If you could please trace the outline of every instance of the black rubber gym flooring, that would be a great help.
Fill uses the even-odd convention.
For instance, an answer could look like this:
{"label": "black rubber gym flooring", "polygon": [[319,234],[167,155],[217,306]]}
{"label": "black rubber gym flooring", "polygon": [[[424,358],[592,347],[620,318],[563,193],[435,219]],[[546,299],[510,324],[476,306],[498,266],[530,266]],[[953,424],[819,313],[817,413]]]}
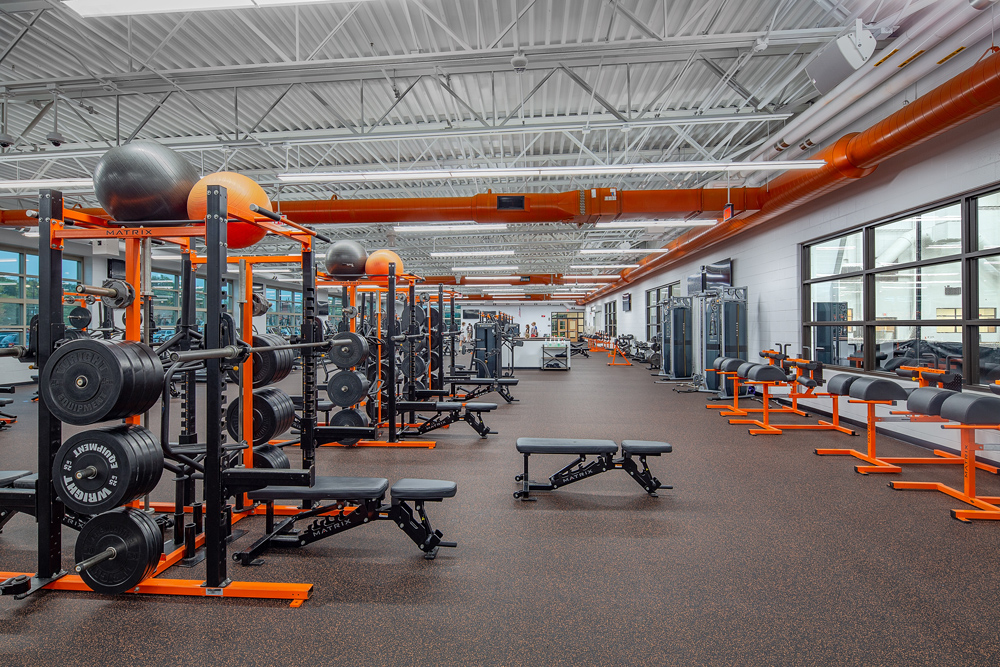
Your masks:
{"label": "black rubber gym flooring", "polygon": [[[960,466],[934,466],[893,476],[857,475],[849,458],[815,456],[814,446],[863,446],[865,440],[827,432],[753,437],[704,408],[706,395],[673,393],[671,386],[655,385],[644,367],[609,368],[602,357],[576,358],[570,373],[521,371],[516,402],[485,417],[500,434],[482,441],[463,423],[440,432],[436,450],[324,448],[319,455],[320,474],[453,479],[460,485],[457,498],[429,507],[433,523],[461,545],[428,562],[399,529],[386,522],[359,528],[296,551],[270,551],[263,567],[229,566],[233,579],[315,583],[315,595],[298,610],[273,602],[47,592],[21,602],[0,598],[0,665],[884,665],[922,664],[995,665],[1000,661],[1000,583],[996,574],[1000,523],[965,524],[952,520],[948,510],[960,504],[940,494],[887,489],[888,477],[941,480],[960,485]],[[660,439],[673,443],[675,452],[650,462],[655,475],[676,488],[651,499],[623,471],[608,472],[522,504],[511,497],[521,462],[513,446],[517,436]],[[34,420],[25,387],[16,395],[19,424],[0,435],[2,468],[33,467]],[[35,529],[30,517],[17,517],[0,536],[0,570],[32,570]],[[542,479],[562,465],[561,457],[533,457],[533,477]],[[909,456],[924,451],[882,437],[879,452]],[[980,472],[983,493],[1000,494],[1000,481]],[[169,576],[195,579],[202,571],[174,569]],[[239,524],[261,531],[263,517]],[[157,497],[170,501],[169,487],[162,482]],[[75,533],[65,528],[68,555]]]}

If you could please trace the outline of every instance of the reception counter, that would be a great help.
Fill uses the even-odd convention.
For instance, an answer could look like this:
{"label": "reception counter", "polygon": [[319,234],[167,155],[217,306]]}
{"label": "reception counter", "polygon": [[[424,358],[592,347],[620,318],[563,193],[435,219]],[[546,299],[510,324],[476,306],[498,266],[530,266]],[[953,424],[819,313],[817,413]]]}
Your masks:
{"label": "reception counter", "polygon": [[[566,364],[568,369],[570,361],[570,345],[568,339],[559,337],[538,337],[534,338],[521,338],[515,339],[523,344],[514,348],[514,368],[537,369],[541,367],[543,345],[551,346],[555,344],[562,343],[566,345]],[[505,346],[503,350],[502,363],[504,368],[510,368],[510,350]]]}

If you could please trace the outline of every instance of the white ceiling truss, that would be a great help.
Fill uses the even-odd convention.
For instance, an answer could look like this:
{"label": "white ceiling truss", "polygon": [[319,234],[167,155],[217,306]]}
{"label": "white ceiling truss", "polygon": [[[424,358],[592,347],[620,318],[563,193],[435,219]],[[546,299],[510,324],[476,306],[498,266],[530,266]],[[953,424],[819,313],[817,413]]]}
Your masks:
{"label": "white ceiling truss", "polygon": [[[481,192],[553,192],[598,186],[643,189],[701,187],[720,178],[712,173],[638,175],[597,183],[592,178],[468,179],[464,181],[281,185],[274,177],[278,172],[612,164],[690,160],[740,160],[767,142],[778,128],[819,95],[803,71],[813,53],[852,28],[856,18],[899,12],[899,22],[928,3],[908,0],[383,0],[282,7],[82,19],[56,0],[0,2],[0,82],[6,101],[5,127],[15,145],[0,151],[0,179],[87,177],[107,148],[136,138],[157,140],[182,152],[204,173],[225,169],[246,173],[265,186],[273,200],[348,198],[467,196]],[[433,249],[514,248],[520,273],[568,273],[582,247],[618,247],[620,243],[661,245],[682,230],[594,230],[555,225],[522,225],[497,234],[395,235],[390,225],[352,226],[324,226],[328,236],[357,239],[372,247],[394,245],[410,269],[429,275],[446,275],[457,262],[428,257]],[[2,208],[31,208],[33,194],[0,198]],[[58,128],[68,141],[56,149],[44,139],[53,129],[58,108]],[[67,195],[72,205],[97,206],[93,194]],[[636,260],[635,253],[589,259],[609,263]],[[528,58],[523,72],[515,71],[510,62],[516,54]]]}

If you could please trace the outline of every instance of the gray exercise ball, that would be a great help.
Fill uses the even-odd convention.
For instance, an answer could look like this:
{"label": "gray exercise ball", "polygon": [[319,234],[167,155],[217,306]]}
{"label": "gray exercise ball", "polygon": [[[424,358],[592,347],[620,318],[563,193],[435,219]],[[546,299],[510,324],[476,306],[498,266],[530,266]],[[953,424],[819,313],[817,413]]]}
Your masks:
{"label": "gray exercise ball", "polygon": [[365,268],[367,260],[367,252],[361,244],[355,241],[342,240],[333,243],[328,249],[325,259],[326,270],[329,275],[347,279],[359,278],[365,274]]}
{"label": "gray exercise ball", "polygon": [[196,168],[180,154],[154,141],[140,140],[109,149],[100,159],[94,173],[95,192],[102,206],[116,221],[187,220],[187,197],[199,178]]}

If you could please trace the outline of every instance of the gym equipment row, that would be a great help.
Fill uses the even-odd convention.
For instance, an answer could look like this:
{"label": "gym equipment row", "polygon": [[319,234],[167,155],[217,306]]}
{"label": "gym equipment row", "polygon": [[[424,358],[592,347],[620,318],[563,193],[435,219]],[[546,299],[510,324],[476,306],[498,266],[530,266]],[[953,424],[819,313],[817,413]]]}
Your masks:
{"label": "gym equipment row", "polygon": [[[853,436],[858,434],[840,423],[839,402],[841,398],[866,407],[866,451],[846,448],[817,448],[815,454],[825,456],[848,456],[862,461],[854,470],[861,474],[901,473],[907,465],[962,465],[964,486],[961,490],[936,482],[892,481],[889,486],[894,489],[939,491],[976,508],[952,510],[951,515],[958,520],[1000,520],[1000,497],[979,496],[976,492],[976,470],[1000,475],[1000,468],[976,458],[975,452],[985,450],[1000,450],[1000,446],[976,443],[975,432],[1000,430],[1000,397],[962,392],[962,375],[937,368],[899,365],[894,372],[901,378],[917,382],[918,387],[909,389],[888,378],[838,374],[824,380],[822,363],[788,356],[783,350],[764,350],[760,354],[768,363],[749,363],[743,360],[721,357],[715,361],[715,369],[723,386],[727,386],[734,403],[709,405],[708,409],[716,409],[734,425],[749,425],[751,435],[779,435],[788,430],[834,430]],[[887,457],[876,454],[877,424],[884,422],[937,423],[944,429],[961,431],[961,449],[958,455],[939,449],[932,450],[932,457]],[[831,398],[831,419],[808,424],[771,422],[771,416],[788,414],[809,417],[797,404],[801,399]],[[740,404],[741,386],[759,389],[762,408],[751,408]],[[782,397],[788,403],[778,408],[772,406],[772,390],[786,386],[790,391]],[[905,400],[906,410],[889,410],[887,414],[879,414],[877,406],[893,407]],[[988,386],[992,393],[1000,395],[1000,383]],[[826,391],[817,391],[825,384]],[[756,420],[750,414],[760,414]]]}
{"label": "gym equipment row", "polygon": [[[37,475],[0,474],[11,483],[0,485],[0,525],[18,510],[35,515],[38,526],[37,569],[34,573],[0,572],[0,592],[22,598],[41,590],[58,590],[286,599],[298,607],[310,594],[313,585],[231,581],[227,573],[228,543],[243,533],[233,527],[248,516],[283,514],[299,519],[311,513],[317,496],[337,498],[341,507],[313,514],[321,524],[351,515],[364,499],[351,491],[364,483],[356,478],[318,477],[314,451],[318,440],[357,434],[349,427],[318,427],[317,357],[320,349],[331,349],[317,317],[313,240],[320,236],[259,205],[230,204],[227,188],[209,183],[201,193],[204,225],[175,220],[120,224],[64,208],[59,191],[41,190],[38,209],[40,286],[36,361],[40,374]],[[125,340],[63,339],[62,245],[66,239],[125,238],[127,287],[101,288],[134,294],[125,309]],[[301,261],[303,280],[303,322],[300,336],[292,341],[253,335],[252,316],[262,307],[252,290],[254,263]],[[152,349],[140,313],[152,324],[152,301],[141,288],[148,283],[152,240],[182,247],[182,311],[178,331],[168,343]],[[445,544],[426,518],[423,503],[456,495],[455,483],[432,480],[401,480],[391,489],[391,502],[385,510],[427,556]],[[227,262],[240,266],[241,335],[217,298],[206,299],[206,324],[200,336],[194,333],[194,265],[206,266],[206,294],[222,294]],[[243,225],[300,243],[301,254],[284,257],[227,257],[227,231]],[[293,421],[297,426],[303,465],[294,469],[279,447],[253,445],[260,406],[271,406],[276,431]],[[288,375],[293,350],[301,356],[303,391],[300,415],[285,392],[263,385]],[[182,385],[181,432],[175,443],[170,436],[169,385],[175,379]],[[202,437],[195,431],[195,373],[205,372],[206,431]],[[151,503],[148,496],[165,469],[175,473],[175,502]],[[201,560],[207,564],[205,581],[160,577],[169,567],[191,565]],[[64,569],[61,527],[65,524],[79,530],[72,573]],[[225,377],[235,374],[240,390],[237,406],[225,410]],[[156,402],[161,401],[161,438],[156,438],[143,424]],[[281,498],[299,500],[299,507],[274,506],[265,499],[269,488]],[[62,440],[62,423],[95,427]],[[191,239],[203,239],[206,250],[202,257],[193,252]],[[196,481],[201,480],[201,502],[196,499]],[[315,540],[337,531],[317,532]],[[234,442],[226,442],[235,423]]]}

